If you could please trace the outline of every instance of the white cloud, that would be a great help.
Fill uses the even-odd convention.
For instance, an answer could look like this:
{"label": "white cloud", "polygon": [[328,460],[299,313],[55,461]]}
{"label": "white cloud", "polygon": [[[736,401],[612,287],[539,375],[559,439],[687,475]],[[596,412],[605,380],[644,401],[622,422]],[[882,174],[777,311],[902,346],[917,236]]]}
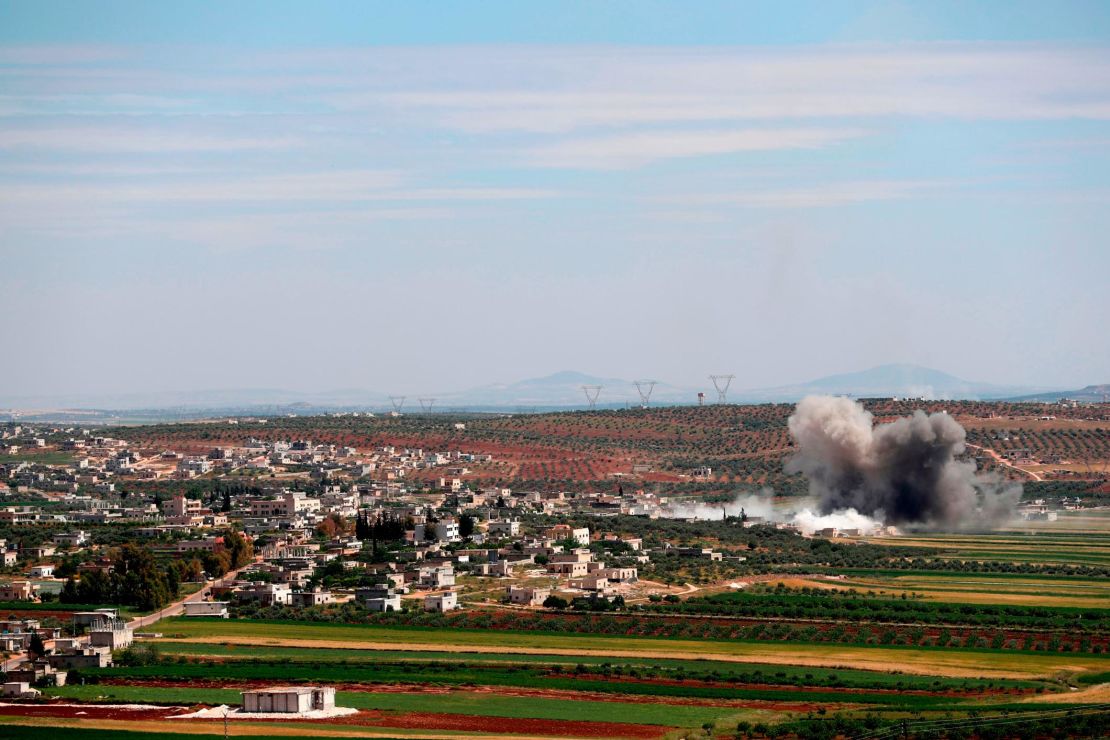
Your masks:
{"label": "white cloud", "polygon": [[966,184],[949,181],[874,180],[869,181],[834,182],[810,187],[772,189],[665,196],[655,199],[660,202],[688,206],[732,206],[762,208],[802,208],[831,207],[869,202],[897,200],[933,193],[941,189],[950,189]]}
{"label": "white cloud", "polygon": [[114,152],[143,154],[173,152],[233,152],[247,150],[261,150],[284,149],[303,145],[304,141],[300,136],[265,136],[253,137],[148,128],[137,130],[124,127],[104,127],[82,126],[78,127],[57,127],[0,129],[0,149],[18,150],[23,149],[45,149],[95,153]]}
{"label": "white cloud", "polygon": [[525,153],[526,160],[535,165],[554,168],[621,169],[641,166],[660,160],[683,157],[732,154],[737,152],[819,148],[864,135],[863,131],[852,129],[766,129],[698,131],[681,130],[641,132],[584,138],[575,138],[535,148]]}
{"label": "white cloud", "polygon": [[456,71],[445,86],[437,76],[432,87],[422,76],[419,60],[403,82],[409,88],[395,91],[356,86],[324,96],[327,101],[343,110],[376,109],[384,105],[430,112],[441,126],[471,132],[568,132],[580,128],[806,118],[942,117],[989,120],[1110,119],[1110,50],[1096,47],[1077,48],[991,43],[882,46],[816,46],[791,48],[685,49],[611,49],[606,51],[548,48],[516,53],[507,65],[496,48],[443,52],[436,59]]}

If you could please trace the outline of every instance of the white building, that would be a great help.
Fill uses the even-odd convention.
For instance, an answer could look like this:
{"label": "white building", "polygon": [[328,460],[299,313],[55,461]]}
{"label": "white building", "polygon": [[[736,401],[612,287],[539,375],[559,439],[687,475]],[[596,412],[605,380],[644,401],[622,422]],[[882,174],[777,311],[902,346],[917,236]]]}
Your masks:
{"label": "white building", "polygon": [[335,710],[335,689],[331,687],[309,687],[273,687],[242,692],[243,713],[267,713],[300,714],[316,711]]}
{"label": "white building", "polygon": [[490,521],[488,525],[488,534],[492,537],[515,537],[519,535],[520,531],[520,522],[513,520],[505,520],[501,521]]}
{"label": "white building", "polygon": [[550,589],[533,587],[527,587],[512,585],[507,588],[507,591],[510,603],[518,605],[533,606],[541,606],[551,593]]}
{"label": "white building", "polygon": [[184,605],[184,615],[188,617],[210,617],[229,618],[229,612],[228,610],[229,602],[219,601],[199,601],[197,602],[186,602]]}
{"label": "white building", "polygon": [[457,595],[456,591],[446,591],[442,593],[426,595],[424,599],[424,610],[429,611],[444,612],[456,609],[458,608]]}

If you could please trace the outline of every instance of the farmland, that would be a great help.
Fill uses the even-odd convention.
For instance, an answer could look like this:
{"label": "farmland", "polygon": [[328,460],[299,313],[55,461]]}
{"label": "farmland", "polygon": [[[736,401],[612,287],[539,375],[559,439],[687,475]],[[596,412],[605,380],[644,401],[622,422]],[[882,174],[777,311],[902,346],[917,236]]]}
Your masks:
{"label": "farmland", "polygon": [[[777,512],[796,511],[808,481],[783,469],[795,448],[785,425],[793,405],[685,407],[515,415],[430,414],[227,420],[114,429],[115,449],[152,473],[118,477],[119,500],[141,503],[141,522],[88,524],[85,549],[52,559],[75,582],[61,604],[62,579],[46,583],[44,604],[6,603],[8,613],[66,633],[72,612],[119,604],[80,603],[104,598],[122,601],[124,617],[155,610],[126,605],[127,587],[98,590],[81,569],[99,561],[126,570],[121,554],[190,577],[161,602],[209,587],[201,570],[230,568],[212,552],[189,553],[193,543],[171,527],[159,529],[145,560],[137,557],[150,508],[177,507],[179,520],[224,517],[215,533],[238,548],[242,575],[222,591],[231,618],[165,616],[135,645],[114,651],[111,667],[74,667],[65,686],[43,686],[43,697],[0,708],[3,729],[53,724],[109,733],[222,734],[216,718],[183,718],[195,709],[240,706],[243,690],[279,685],[323,685],[337,689],[337,704],[356,713],[308,721],[234,718],[228,734],[252,736],[754,738],[780,737],[821,740],[913,726],[925,738],[935,722],[980,728],[1020,719],[1024,728],[1069,726],[1081,737],[1103,733],[1110,672],[1110,521],[1106,478],[1095,463],[1077,473],[1074,461],[1103,454],[1109,421],[1104,408],[1063,409],[1049,420],[1040,405],[867,401],[878,421],[893,419],[921,405],[959,417],[974,442],[962,458],[1025,486],[1024,499],[1054,515],[1010,520],[981,531],[835,532],[816,537],[784,525]],[[48,516],[36,527],[5,524],[0,534],[28,546],[48,543],[71,525]],[[444,590],[427,578],[449,570],[461,610],[435,611],[421,598]],[[328,597],[303,603],[246,597],[286,583],[298,593]],[[284,498],[321,507],[313,516],[258,514],[280,507]],[[751,520],[718,504],[748,494],[762,512]],[[181,458],[216,461],[197,475],[170,475]],[[371,610],[367,588],[398,599],[390,611]],[[709,504],[707,516],[673,517],[671,505]],[[535,589],[544,594],[525,604],[511,602],[512,589]],[[27,504],[55,513],[60,502],[28,497]],[[616,570],[606,587],[591,587],[590,576]],[[442,522],[459,524],[459,535],[428,532]],[[212,537],[197,544],[218,551],[222,541]],[[64,440],[47,436],[47,455]]]}
{"label": "farmland", "polygon": [[[783,462],[794,449],[786,426],[793,404],[763,404],[506,415],[452,413],[407,415],[400,417],[316,417],[271,420],[267,422],[164,424],[114,429],[121,437],[152,448],[172,447],[200,453],[217,444],[243,444],[248,438],[271,439],[305,436],[338,445],[368,446],[459,447],[493,455],[495,463],[476,467],[467,476],[477,482],[570,486],[593,489],[618,474],[659,490],[712,494],[737,486],[773,488],[781,494],[802,493],[805,484],[799,476],[783,474]],[[1053,408],[1053,419],[1045,421],[1043,404],[960,402],[897,402],[878,400],[865,403],[880,422],[917,410],[949,413],[968,428],[968,442],[1007,457],[1021,451],[1014,467],[1000,466],[992,456],[982,455],[980,465],[1007,477],[1028,482],[1056,477],[1070,484],[1069,478],[1110,480],[1110,473],[1096,466],[1110,460],[1110,411],[1105,407]],[[709,479],[695,479],[690,472],[704,465],[715,471]],[[1037,476],[1023,475],[1021,468],[1039,469]],[[456,422],[465,422],[465,429],[455,429]]]}

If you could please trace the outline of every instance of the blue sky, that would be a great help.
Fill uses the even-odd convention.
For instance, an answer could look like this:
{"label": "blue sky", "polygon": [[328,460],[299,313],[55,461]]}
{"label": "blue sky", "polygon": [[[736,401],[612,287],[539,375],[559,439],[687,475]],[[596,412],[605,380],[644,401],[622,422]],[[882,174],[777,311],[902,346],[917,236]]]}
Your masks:
{"label": "blue sky", "polygon": [[888,362],[916,362],[976,380],[1062,387],[1110,381],[1110,290],[1110,4],[1094,2],[764,3],[278,3],[0,2],[0,300],[10,357],[0,365],[0,384],[8,396],[247,387],[437,392],[574,368],[609,377],[652,377],[691,386],[711,372],[735,372],[737,388],[776,385]]}

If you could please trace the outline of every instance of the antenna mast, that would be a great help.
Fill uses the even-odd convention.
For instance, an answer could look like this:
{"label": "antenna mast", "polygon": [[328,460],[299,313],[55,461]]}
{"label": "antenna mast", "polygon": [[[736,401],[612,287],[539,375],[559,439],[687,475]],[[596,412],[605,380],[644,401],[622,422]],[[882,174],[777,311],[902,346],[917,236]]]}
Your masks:
{"label": "antenna mast", "polygon": [[649,404],[650,398],[654,388],[658,381],[652,380],[637,380],[633,381],[641,400],[641,408],[647,408]]}
{"label": "antenna mast", "polygon": [[721,374],[717,375],[710,375],[709,377],[713,383],[718,395],[718,403],[723,404],[727,403],[727,393],[731,383],[736,376],[732,374]]}
{"label": "antenna mast", "polygon": [[583,385],[581,388],[585,395],[590,410],[594,410],[596,406],[596,403],[603,386],[599,385]]}

